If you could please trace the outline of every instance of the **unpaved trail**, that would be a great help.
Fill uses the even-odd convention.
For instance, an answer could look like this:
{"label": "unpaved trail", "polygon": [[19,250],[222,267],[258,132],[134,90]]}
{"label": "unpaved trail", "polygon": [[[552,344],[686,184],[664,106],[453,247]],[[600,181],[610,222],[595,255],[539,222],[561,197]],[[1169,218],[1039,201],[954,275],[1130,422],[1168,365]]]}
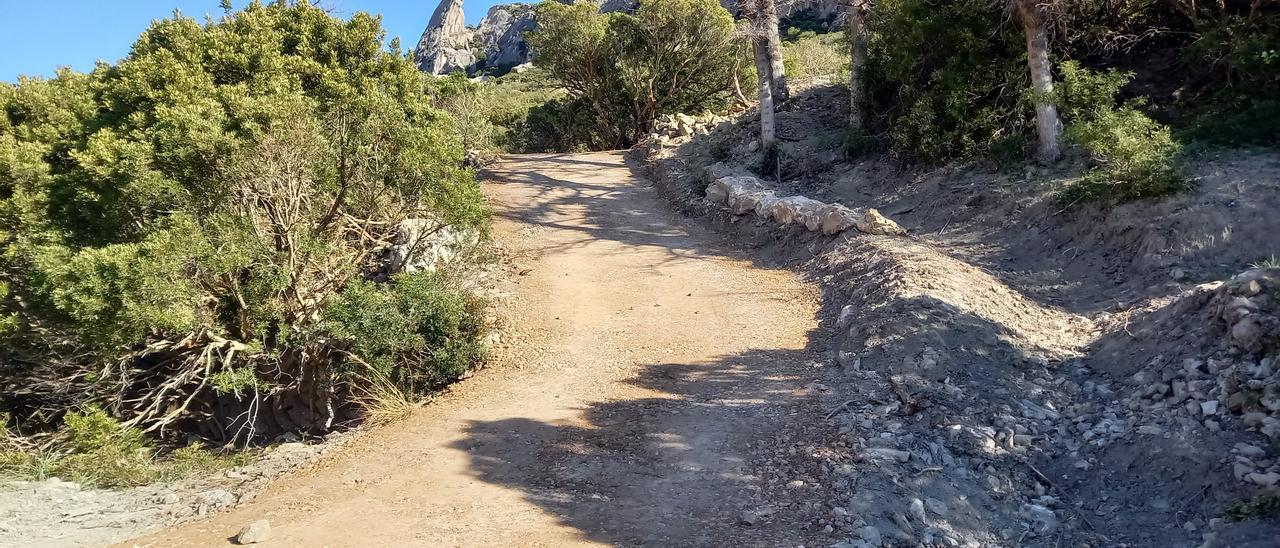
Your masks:
{"label": "unpaved trail", "polygon": [[[715,233],[669,211],[648,184],[632,175],[620,153],[516,157],[497,165],[482,178],[495,213],[495,239],[514,256],[518,284],[508,313],[511,332],[493,367],[464,382],[404,422],[380,428],[306,470],[282,480],[236,510],[129,543],[145,546],[224,546],[240,527],[256,519],[270,519],[272,546],[430,545],[434,546],[699,545],[793,546],[809,542],[814,530],[806,513],[818,487],[790,480],[760,466],[791,436],[821,422],[810,385],[815,354],[805,348],[816,325],[817,296],[789,272],[759,268]],[[775,510],[750,526],[740,522],[744,511]]]}

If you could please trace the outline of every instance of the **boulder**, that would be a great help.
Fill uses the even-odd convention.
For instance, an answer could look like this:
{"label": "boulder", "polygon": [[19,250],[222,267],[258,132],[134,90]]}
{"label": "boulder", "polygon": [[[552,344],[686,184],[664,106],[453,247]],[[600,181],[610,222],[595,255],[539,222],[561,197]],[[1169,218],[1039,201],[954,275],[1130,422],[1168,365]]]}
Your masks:
{"label": "boulder", "polygon": [[768,189],[760,180],[749,176],[728,176],[719,178],[709,184],[706,190],[706,198],[713,203],[727,203],[732,196],[748,192],[756,192]]}
{"label": "boulder", "polygon": [[804,225],[811,230],[817,230],[821,225],[821,211],[827,207],[826,203],[800,196],[794,196],[779,199],[768,208],[766,217],[782,225],[795,223]]}
{"label": "boulder", "polygon": [[473,32],[467,28],[462,8],[463,0],[443,0],[434,13],[422,35],[415,51],[415,62],[422,71],[435,75],[444,75],[456,70],[467,70],[475,61],[475,55],[468,48]]}
{"label": "boulder", "polygon": [[755,211],[760,203],[766,200],[770,200],[774,198],[774,192],[769,190],[748,190],[730,196],[728,202],[731,212],[735,215],[743,215]]}
{"label": "boulder", "polygon": [[823,233],[829,235],[837,234],[852,227],[862,233],[874,235],[903,235],[906,231],[901,226],[880,214],[877,209],[871,208],[855,210],[838,204],[833,204],[826,207],[820,214],[821,218],[820,222]]}

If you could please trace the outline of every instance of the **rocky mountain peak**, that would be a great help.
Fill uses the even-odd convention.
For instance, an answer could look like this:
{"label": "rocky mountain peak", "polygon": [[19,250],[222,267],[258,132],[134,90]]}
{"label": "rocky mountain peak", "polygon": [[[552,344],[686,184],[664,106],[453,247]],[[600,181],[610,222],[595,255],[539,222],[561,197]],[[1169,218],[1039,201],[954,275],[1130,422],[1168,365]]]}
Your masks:
{"label": "rocky mountain peak", "polygon": [[469,48],[473,32],[466,27],[463,9],[463,0],[442,0],[430,20],[415,50],[415,59],[420,69],[433,74],[446,74],[457,69],[465,70],[476,61],[475,55]]}

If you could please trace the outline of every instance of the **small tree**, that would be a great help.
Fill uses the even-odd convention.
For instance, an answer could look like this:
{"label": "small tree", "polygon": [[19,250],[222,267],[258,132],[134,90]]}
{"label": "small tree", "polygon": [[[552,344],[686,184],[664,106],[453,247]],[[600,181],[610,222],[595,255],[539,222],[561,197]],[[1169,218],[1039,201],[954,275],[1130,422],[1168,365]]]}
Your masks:
{"label": "small tree", "polygon": [[620,146],[626,133],[612,117],[618,111],[616,103],[620,97],[622,85],[615,69],[621,46],[611,34],[610,16],[600,14],[597,6],[588,2],[571,4],[549,1],[536,6],[537,30],[524,34],[538,62],[574,97],[582,99],[590,105],[596,116],[596,124],[599,130],[606,133],[606,140],[616,146]]}
{"label": "small tree", "polygon": [[[43,398],[71,405],[97,398],[129,425],[152,431],[186,427],[221,441],[247,441],[257,427],[322,430],[330,425],[342,395],[372,356],[360,356],[340,327],[324,321],[332,305],[354,280],[373,275],[398,224],[410,217],[434,219],[442,225],[481,227],[487,218],[473,175],[461,167],[463,153],[448,115],[431,107],[419,71],[398,52],[387,52],[379,19],[361,12],[343,21],[305,2],[257,3],[206,25],[180,16],[152,24],[118,65],[101,65],[89,76],[63,72],[54,80],[28,80],[0,93],[0,215],[0,274],[15,298],[0,300],[0,318],[17,313],[22,327],[0,349],[0,371],[5,383],[41,387]],[[421,333],[406,333],[387,377],[412,378],[408,370],[426,366]]]}

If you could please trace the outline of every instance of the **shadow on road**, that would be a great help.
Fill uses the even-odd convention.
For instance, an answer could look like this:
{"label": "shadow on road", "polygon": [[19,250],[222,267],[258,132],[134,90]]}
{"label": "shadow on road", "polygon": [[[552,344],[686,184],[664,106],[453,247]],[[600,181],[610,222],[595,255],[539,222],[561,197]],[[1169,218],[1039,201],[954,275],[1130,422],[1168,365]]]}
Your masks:
{"label": "shadow on road", "polygon": [[750,444],[781,447],[784,441],[823,426],[813,423],[814,400],[806,395],[808,352],[756,350],[706,363],[687,364],[667,363],[647,366],[627,383],[647,396],[592,404],[582,410],[582,423],[552,424],[522,418],[470,424],[467,439],[458,446],[471,456],[471,468],[478,479],[520,490],[532,501],[591,540],[614,545],[751,545],[768,546],[804,544],[814,529],[805,523],[806,512],[777,513],[778,519],[747,526],[741,522],[742,512],[763,507],[798,506],[813,496],[816,469],[794,475],[811,479],[810,487],[786,489],[785,484],[795,478],[759,477],[760,462],[749,462],[743,455],[758,454]]}

